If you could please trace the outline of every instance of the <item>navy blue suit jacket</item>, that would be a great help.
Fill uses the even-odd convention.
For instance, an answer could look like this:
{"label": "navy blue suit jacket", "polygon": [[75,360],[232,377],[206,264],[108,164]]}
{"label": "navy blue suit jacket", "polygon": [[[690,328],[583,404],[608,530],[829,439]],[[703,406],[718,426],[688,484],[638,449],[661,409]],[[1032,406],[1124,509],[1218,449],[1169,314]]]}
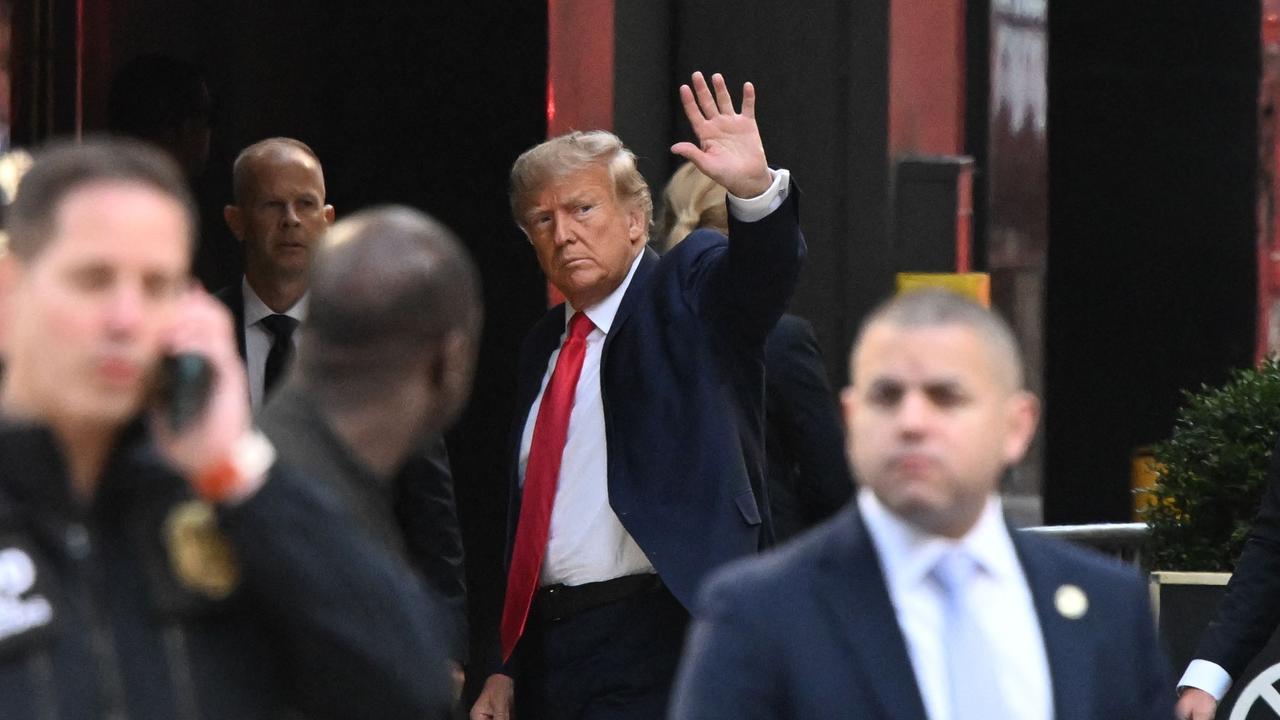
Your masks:
{"label": "navy blue suit jacket", "polygon": [[[773,553],[735,563],[712,576],[700,597],[677,683],[671,716],[676,720],[711,719],[753,720],[820,717],[861,718],[880,720],[926,720],[925,709],[872,541],[853,503],[829,521]],[[1048,655],[1055,720],[1167,720],[1172,717],[1173,685],[1157,642],[1145,585],[1136,573],[1094,553],[1044,538],[1014,532],[1014,544],[1031,590]],[[1088,609],[1080,619],[1067,619],[1054,608],[1056,589],[1067,583],[1080,587],[1088,597]]]}
{"label": "navy blue suit jacket", "polygon": [[[763,349],[765,338],[788,304],[805,250],[798,223],[798,193],[793,184],[783,205],[759,222],[730,221],[730,240],[711,230],[696,231],[663,258],[646,249],[623,298],[603,347],[601,379],[608,461],[609,504],[675,596],[689,608],[701,580],[715,566],[758,550],[768,513],[763,478]],[[515,419],[509,455],[511,498],[508,532],[508,561],[519,511],[518,455],[522,429],[566,324],[563,306],[557,306],[538,322],[526,339],[521,354]]]}

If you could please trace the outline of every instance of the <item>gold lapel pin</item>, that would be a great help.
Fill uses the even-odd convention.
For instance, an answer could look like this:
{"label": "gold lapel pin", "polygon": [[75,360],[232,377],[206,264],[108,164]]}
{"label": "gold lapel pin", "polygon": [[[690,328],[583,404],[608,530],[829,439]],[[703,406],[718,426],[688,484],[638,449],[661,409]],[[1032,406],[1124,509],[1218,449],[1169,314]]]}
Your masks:
{"label": "gold lapel pin", "polygon": [[1072,584],[1064,584],[1057,589],[1054,600],[1057,611],[1064,617],[1071,620],[1077,620],[1083,617],[1088,609],[1088,598],[1081,588]]}

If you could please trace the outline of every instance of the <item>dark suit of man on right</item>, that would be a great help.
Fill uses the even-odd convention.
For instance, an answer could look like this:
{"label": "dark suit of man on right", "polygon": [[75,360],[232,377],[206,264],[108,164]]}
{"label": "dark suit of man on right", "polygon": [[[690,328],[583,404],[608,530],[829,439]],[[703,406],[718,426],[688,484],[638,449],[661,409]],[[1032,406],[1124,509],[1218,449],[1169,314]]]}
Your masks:
{"label": "dark suit of man on right", "polygon": [[1202,637],[1193,660],[1179,681],[1180,695],[1176,709],[1178,720],[1213,720],[1218,703],[1249,663],[1264,647],[1280,623],[1280,444],[1272,453],[1268,488],[1217,613]]}
{"label": "dark suit of man on right", "polygon": [[1037,399],[1023,388],[1017,345],[1006,325],[994,315],[960,297],[936,290],[903,296],[877,310],[863,327],[852,358],[852,384],[843,393],[850,456],[861,486],[857,501],[825,524],[771,554],[734,563],[711,577],[701,594],[671,709],[676,720],[842,717],[875,720],[1168,720],[1173,696],[1155,634],[1144,584],[1134,571],[1075,547],[1008,531],[996,492],[1002,472],[1021,457],[1036,430]]}

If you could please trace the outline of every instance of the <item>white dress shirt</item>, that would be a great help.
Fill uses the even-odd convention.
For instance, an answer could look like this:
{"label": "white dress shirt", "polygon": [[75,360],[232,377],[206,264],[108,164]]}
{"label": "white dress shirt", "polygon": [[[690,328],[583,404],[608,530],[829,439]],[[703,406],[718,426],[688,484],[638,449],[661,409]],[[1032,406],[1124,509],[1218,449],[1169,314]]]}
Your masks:
{"label": "white dress shirt", "polygon": [[1002,506],[998,497],[992,496],[974,528],[959,541],[926,534],[891,513],[868,488],[859,490],[857,502],[875,547],[929,719],[950,720],[951,712],[943,643],[943,593],[929,575],[944,552],[960,546],[980,565],[970,588],[972,604],[979,614],[976,620],[989,644],[1000,690],[1007,703],[1009,716],[1025,720],[1051,720],[1053,716],[1052,689],[1047,656],[1031,593],[1002,516]]}
{"label": "white dress shirt", "polygon": [[1220,702],[1232,685],[1233,679],[1220,665],[1204,659],[1193,659],[1177,684],[1179,690],[1185,687],[1193,687],[1207,692]]}
{"label": "white dress shirt", "polygon": [[[265,304],[248,283],[247,278],[242,278],[242,291],[244,315],[242,329],[245,339],[246,365],[252,411],[256,414],[261,408],[263,403],[266,361],[274,341],[274,337],[261,323],[262,319],[276,313]],[[301,323],[306,318],[309,295],[309,290],[295,304],[282,314],[288,315]],[[297,351],[297,337],[295,333],[294,342]]]}
{"label": "white dress shirt", "polygon": [[[596,327],[588,334],[582,370],[576,387],[551,517],[548,544],[541,571],[540,586],[560,583],[574,585],[607,580],[629,575],[656,572],[650,562],[609,505],[607,449],[600,381],[603,346],[622,299],[644,254],[638,251],[623,282],[601,302],[582,310]],[[744,199],[729,195],[728,208],[736,219],[747,222],[759,221],[781,206],[789,189],[789,171],[776,170],[770,188],[756,198]],[[551,353],[538,396],[529,410],[523,430],[519,458],[519,481],[522,487],[532,443],[533,430],[544,392],[561,350]],[[566,302],[565,325],[559,344],[563,345],[568,321],[577,310]]]}

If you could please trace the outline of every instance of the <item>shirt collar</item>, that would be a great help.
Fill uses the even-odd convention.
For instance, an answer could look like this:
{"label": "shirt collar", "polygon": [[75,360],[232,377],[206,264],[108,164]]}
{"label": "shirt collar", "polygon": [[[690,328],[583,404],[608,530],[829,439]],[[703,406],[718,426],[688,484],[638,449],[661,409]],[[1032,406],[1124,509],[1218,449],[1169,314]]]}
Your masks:
{"label": "shirt collar", "polygon": [[[634,259],[624,280],[616,289],[599,302],[582,310],[592,322],[594,326],[607,336],[628,287],[644,255],[643,247]],[[566,325],[577,310],[572,304],[566,301],[565,308],[565,319]]]}
{"label": "shirt collar", "polygon": [[977,562],[982,572],[1001,582],[1007,579],[1020,577],[1020,568],[1008,529],[1003,519],[1002,502],[996,494],[990,496],[977,523],[964,537],[956,540],[926,533],[895,515],[877,499],[869,488],[861,488],[857,498],[858,506],[875,546],[888,584],[898,591],[912,589],[925,581],[942,554],[952,549],[963,548]]}
{"label": "shirt collar", "polygon": [[[242,281],[242,291],[244,315],[244,327],[251,327],[266,317],[277,313],[268,307],[252,288],[245,277]],[[309,289],[292,307],[282,313],[300,322],[306,319],[309,296]]]}

